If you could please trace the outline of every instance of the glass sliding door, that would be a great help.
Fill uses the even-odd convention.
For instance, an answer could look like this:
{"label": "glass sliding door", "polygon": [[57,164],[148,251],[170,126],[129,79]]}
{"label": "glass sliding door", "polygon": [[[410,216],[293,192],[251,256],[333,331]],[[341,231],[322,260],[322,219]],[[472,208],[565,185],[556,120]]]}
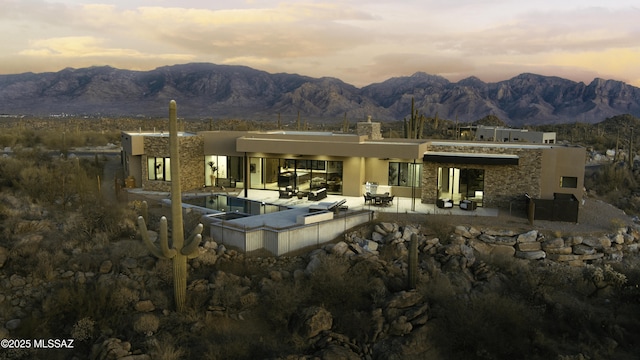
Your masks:
{"label": "glass sliding door", "polygon": [[479,207],[482,205],[484,190],[484,169],[460,168],[439,167],[438,170],[437,184],[438,194],[438,199],[451,199],[456,204],[465,199],[475,201]]}
{"label": "glass sliding door", "polygon": [[342,183],[343,175],[343,170],[342,161],[333,161],[302,159],[268,158],[249,158],[249,164],[250,170],[251,188],[258,189],[263,189],[276,190],[287,187],[296,188],[300,191],[305,192],[322,188],[326,188],[328,193],[335,194],[341,194],[343,187]]}

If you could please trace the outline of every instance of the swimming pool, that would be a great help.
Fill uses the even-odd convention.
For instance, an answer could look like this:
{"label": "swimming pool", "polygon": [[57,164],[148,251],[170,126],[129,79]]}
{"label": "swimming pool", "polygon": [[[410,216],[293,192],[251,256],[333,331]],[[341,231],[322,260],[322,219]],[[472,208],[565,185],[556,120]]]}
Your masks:
{"label": "swimming pool", "polygon": [[258,215],[270,213],[288,209],[287,207],[273,204],[269,204],[262,202],[238,197],[219,194],[193,197],[183,199],[183,203],[210,209],[228,213],[239,213],[246,214],[246,216]]}

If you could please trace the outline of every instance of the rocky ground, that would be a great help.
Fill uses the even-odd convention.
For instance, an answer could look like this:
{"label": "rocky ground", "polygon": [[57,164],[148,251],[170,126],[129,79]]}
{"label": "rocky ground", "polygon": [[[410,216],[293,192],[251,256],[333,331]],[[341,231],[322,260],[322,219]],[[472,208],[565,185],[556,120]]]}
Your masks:
{"label": "rocky ground", "polygon": [[[24,207],[31,219],[12,229],[23,229],[11,236],[14,241],[0,245],[0,338],[16,339],[54,337],[77,339],[75,349],[51,350],[13,349],[0,352],[0,359],[54,358],[67,359],[123,359],[132,360],[194,358],[345,359],[422,359],[479,358],[578,359],[633,358],[640,329],[630,321],[639,313],[637,287],[640,280],[635,267],[640,235],[627,216],[596,199],[585,204],[578,225],[536,221],[532,227],[525,218],[501,214],[498,218],[418,216],[380,220],[352,230],[327,245],[276,258],[263,254],[245,255],[205,237],[198,257],[189,261],[188,312],[180,315],[173,310],[170,261],[154,259],[136,237],[112,242],[105,241],[98,233],[94,242],[77,247],[62,240],[57,251],[47,243],[48,231],[55,231],[40,208]],[[408,283],[412,253],[417,257],[415,287]],[[167,209],[151,207],[152,216],[160,216]],[[123,221],[120,226],[131,229],[132,221]],[[410,249],[413,236],[416,253]]]}

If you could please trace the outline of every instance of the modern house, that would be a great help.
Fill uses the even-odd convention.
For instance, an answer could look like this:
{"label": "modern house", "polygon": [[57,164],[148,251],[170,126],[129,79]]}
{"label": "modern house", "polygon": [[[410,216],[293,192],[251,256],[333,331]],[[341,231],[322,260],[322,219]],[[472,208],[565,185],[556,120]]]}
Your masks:
{"label": "modern house", "polygon": [[[180,133],[180,159],[183,191],[197,189],[207,186],[223,186],[229,188],[275,190],[289,187],[302,192],[324,189],[327,193],[348,196],[361,196],[369,191],[419,199],[424,203],[435,204],[444,199],[457,206],[465,200],[473,202],[474,206],[498,207],[525,206],[525,193],[534,198],[553,198],[555,194],[573,195],[577,199],[582,199],[585,158],[585,148],[551,143],[534,143],[473,141],[469,142],[416,139],[382,139],[379,122],[359,122],[357,134],[318,132],[274,131],[204,131],[196,134]],[[168,134],[143,132],[122,132],[123,159],[127,175],[135,179],[135,185],[146,190],[169,191],[169,155]]]}

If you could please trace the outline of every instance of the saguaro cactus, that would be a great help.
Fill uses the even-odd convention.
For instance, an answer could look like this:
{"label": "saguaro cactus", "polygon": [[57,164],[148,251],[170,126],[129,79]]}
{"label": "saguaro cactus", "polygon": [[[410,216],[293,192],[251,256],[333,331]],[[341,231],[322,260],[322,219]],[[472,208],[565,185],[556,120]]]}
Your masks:
{"label": "saguaro cactus", "polygon": [[415,233],[411,235],[409,247],[408,260],[408,285],[409,289],[416,289],[417,277],[418,252],[418,242],[417,235]]}
{"label": "saguaro cactus", "polygon": [[421,139],[426,118],[423,114],[419,114],[419,111],[415,109],[415,103],[414,98],[412,98],[411,107],[411,116],[409,122],[405,117],[403,125],[404,129],[404,137],[410,139]]}
{"label": "saguaro cactus", "polygon": [[159,242],[159,247],[152,243],[149,237],[144,217],[138,216],[138,223],[142,238],[152,254],[159,258],[172,259],[174,284],[174,295],[177,311],[181,312],[185,309],[187,273],[187,259],[199,256],[198,246],[202,238],[201,234],[203,229],[202,223],[197,225],[188,238],[185,245],[181,199],[179,168],[179,157],[177,131],[176,102],[172,100],[169,107],[170,135],[171,181],[172,244],[169,244],[167,219],[163,216],[160,221]]}

